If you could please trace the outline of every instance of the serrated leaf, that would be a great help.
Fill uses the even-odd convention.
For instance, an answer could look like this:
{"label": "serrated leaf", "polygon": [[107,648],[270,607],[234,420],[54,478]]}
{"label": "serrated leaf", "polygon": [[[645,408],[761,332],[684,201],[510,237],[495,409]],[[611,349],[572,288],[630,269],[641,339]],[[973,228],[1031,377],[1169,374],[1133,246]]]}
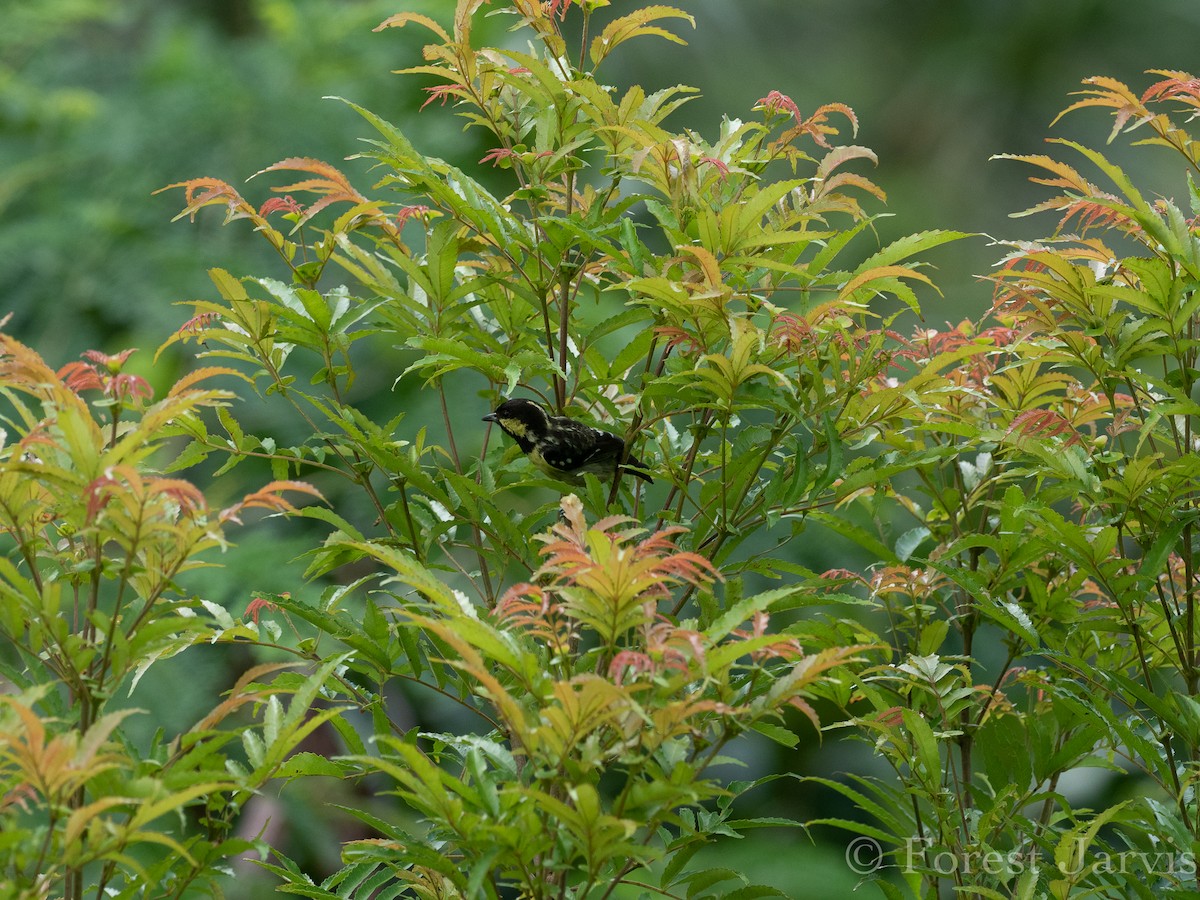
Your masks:
{"label": "serrated leaf", "polygon": [[795,748],[799,742],[799,736],[784,727],[765,722],[758,722],[752,725],[753,730],[788,748]]}
{"label": "serrated leaf", "polygon": [[661,5],[653,5],[640,8],[634,12],[611,21],[592,42],[589,54],[593,65],[597,65],[620,44],[635,37],[645,35],[654,35],[682,45],[687,43],[681,38],[668,30],[648,23],[668,18],[685,19],[695,28],[695,20],[691,15],[673,7]]}
{"label": "serrated leaf", "polygon": [[344,764],[336,762],[322,755],[306,751],[291,755],[276,771],[276,776],[282,778],[290,778],[304,776],[327,776],[340,778],[344,777],[355,769]]}

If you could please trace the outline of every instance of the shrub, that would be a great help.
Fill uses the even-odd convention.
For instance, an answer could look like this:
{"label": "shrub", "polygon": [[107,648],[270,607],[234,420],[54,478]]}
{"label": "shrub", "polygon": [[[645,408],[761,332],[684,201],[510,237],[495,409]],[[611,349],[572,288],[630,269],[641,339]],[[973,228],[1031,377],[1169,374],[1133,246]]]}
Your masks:
{"label": "shrub", "polygon": [[[408,74],[434,80],[426,104],[449,105],[494,145],[471,172],[420,151],[398,127],[367,111],[372,188],[322,160],[289,157],[258,174],[292,173],[261,203],[215,177],[182,181],[185,217],[215,205],[275,248],[284,278],[211,271],[215,292],[168,341],[220,362],[187,375],[156,404],[118,356],[51,370],[31,350],[4,339],[9,427],[0,476],[6,675],[18,689],[0,707],[3,878],[16,896],[214,892],[224,859],[256,849],[287,892],[313,897],[781,896],[738,871],[697,862],[703,844],[763,827],[837,825],[875,843],[850,846],[846,861],[891,896],[956,892],[981,897],[1181,891],[1194,880],[1195,640],[1195,296],[1200,270],[1194,222],[1167,199],[1151,202],[1100,152],[1063,140],[1113,183],[1111,193],[1050,156],[1021,157],[1064,193],[1040,206],[1063,215],[1051,239],[1009,247],[990,314],[979,322],[901,332],[931,281],[919,256],[965,235],[935,230],[859,251],[883,191],[858,170],[873,154],[839,138],[858,124],[849,106],[828,103],[807,115],[776,90],[707,139],[666,125],[692,88],[614,90],[599,79],[626,40],[681,40],[687,13],[658,4],[615,13],[599,2],[459,0],[451,27],[409,11],[379,26],[425,28],[432,41]],[[848,798],[860,818],[747,816],[738,800],[782,771],[732,780],[719,767],[746,761],[747,734],[795,749],[808,729],[850,729],[891,766],[895,777],[804,778]],[[241,809],[271,779],[317,776],[362,782],[400,802],[348,807],[371,835],[343,841],[340,869],[320,883],[284,850],[231,831]],[[224,545],[224,527],[257,505],[326,529],[307,555],[310,589],[257,592],[243,620],[180,587],[201,553]],[[268,654],[195,728],[135,753],[116,696],[157,661],[199,643],[251,644]],[[551,411],[618,434],[654,478],[564,482],[544,475],[480,419],[505,396],[535,397]],[[1195,80],[1169,71],[1140,97],[1110,79],[1093,79],[1077,107],[1114,107],[1117,135],[1140,128],[1197,167],[1195,144],[1169,110],[1200,104]],[[1064,776],[1085,767],[1141,772],[1150,788],[1092,809],[1063,791]],[[215,463],[217,475],[260,468],[266,485],[220,513],[174,472]],[[870,570],[808,569],[788,542],[833,533],[859,543]],[[215,377],[238,379],[296,422],[295,440],[267,430],[228,392],[200,386]],[[381,344],[401,359],[402,413],[361,386]],[[480,46],[472,27],[483,11],[510,17],[520,45]],[[299,744],[322,728],[342,751],[323,755]],[[281,496],[291,489],[328,502],[295,508]],[[408,698],[430,698],[413,724]]]}
{"label": "shrub", "polygon": [[[192,729],[170,737],[159,730],[148,748],[135,748],[123,735],[123,723],[140,710],[122,707],[120,690],[132,691],[155,663],[213,638],[219,630],[204,601],[181,593],[177,583],[207,552],[225,545],[225,530],[249,509],[290,510],[285,491],[314,492],[299,483],[270,483],[226,509],[212,509],[194,484],[157,473],[148,463],[169,434],[168,424],[230,401],[229,392],[200,386],[222,370],[201,369],[182,379],[157,403],[146,380],[124,370],[128,352],[111,357],[96,353],[55,373],[34,351],[0,333],[0,371],[6,423],[0,466],[0,521],[6,553],[0,564],[0,630],[8,644],[2,664],[10,692],[0,695],[0,811],[4,824],[0,853],[0,893],[7,897],[83,896],[84,887],[109,896],[179,896],[194,883],[212,881],[217,863],[254,845],[231,834],[239,810],[251,793],[274,776],[285,756],[328,714],[306,715],[320,684],[334,667],[331,662],[290,688],[252,686],[268,670],[254,669]],[[259,735],[233,715],[250,704],[267,704],[269,733]],[[250,753],[250,764],[232,777],[223,757],[238,736]],[[162,821],[185,816],[199,825],[182,834]],[[278,697],[295,694],[285,716]]]}
{"label": "shrub", "polygon": [[[801,533],[808,518],[881,477],[874,457],[852,453],[888,426],[891,401],[862,387],[886,379],[892,352],[877,298],[888,294],[915,308],[912,284],[929,282],[912,256],[960,236],[936,231],[908,238],[848,265],[837,263],[871,221],[859,203],[883,192],[850,166],[874,157],[867,148],[831,142],[855,114],[837,103],[804,115],[788,97],[772,91],[758,103],[754,121],[725,120],[715,140],[665,130],[664,121],[692,90],[614,92],[598,80],[601,66],[624,41],[637,37],[681,39],[665,26],[691,17],[656,5],[600,22],[590,5],[515,3],[503,8],[535,49],[479,48],[471,42],[478,1],[457,8],[452,31],[417,13],[400,13],[380,27],[425,27],[433,36],[424,64],[406,71],[435,77],[429,102],[453,103],[469,125],[489,131],[496,147],[479,162],[510,178],[509,193],[497,196],[472,174],[420,152],[398,128],[361,109],[379,135],[366,154],[378,167],[373,195],[326,162],[290,158],[262,171],[301,173],[259,204],[219,179],[185,181],[186,216],[216,205],[269,240],[289,268],[290,282],[212,273],[221,300],[202,302],[175,340],[204,342],[208,354],[235,361],[310,424],[308,440],[284,449],[225,417],[222,434],[191,420],[191,462],[210,452],[269,457],[276,479],[304,475],[312,464],[359,487],[376,519],[308,509],[337,529],[311,559],[311,576],[366,559],[385,573],[361,600],[339,587],[317,604],[277,596],[272,601],[345,645],[352,703],[376,712],[374,753],[355,735],[335,771],[346,776],[381,772],[430,826],[416,831],[369,818],[388,841],[347,847],[348,866],[324,890],[352,877],[374,886],[393,877],[427,893],[491,894],[510,884],[532,896],[607,896],[624,880],[652,877],[663,891],[717,877],[683,871],[690,854],[715,829],[730,830],[731,800],[757,783],[725,784],[707,771],[731,739],[752,728],[790,747],[800,740],[781,717],[792,706],[820,724],[811,701],[831,672],[862,656],[856,622],[771,624],[774,617],[827,598],[810,587],[816,576],[769,548]],[[477,456],[482,414],[508,392],[535,396],[553,410],[620,433],[654,472],[648,489],[587,479],[577,499],[556,500],[562,486],[530,469],[515,449],[487,433]],[[381,338],[405,350],[406,370],[437,396],[440,415],[375,422],[352,402],[356,344]],[[402,732],[382,716],[397,679],[429,683],[481,714],[482,733]],[[572,15],[588,36],[579,59],[570,59],[563,21]],[[465,424],[455,414],[469,395],[480,398]],[[275,870],[296,885],[305,877],[286,861]],[[348,280],[328,286],[332,262]],[[756,592],[764,577],[784,585]]]}

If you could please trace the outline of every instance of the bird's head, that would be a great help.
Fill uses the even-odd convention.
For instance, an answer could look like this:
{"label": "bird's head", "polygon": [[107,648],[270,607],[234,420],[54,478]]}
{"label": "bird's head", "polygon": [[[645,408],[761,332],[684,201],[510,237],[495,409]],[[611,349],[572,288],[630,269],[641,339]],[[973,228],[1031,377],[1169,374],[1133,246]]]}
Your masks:
{"label": "bird's head", "polygon": [[522,444],[535,441],[548,433],[550,424],[548,413],[538,404],[523,397],[504,401],[491,413],[483,417],[483,421],[493,422],[497,424],[508,434]]}

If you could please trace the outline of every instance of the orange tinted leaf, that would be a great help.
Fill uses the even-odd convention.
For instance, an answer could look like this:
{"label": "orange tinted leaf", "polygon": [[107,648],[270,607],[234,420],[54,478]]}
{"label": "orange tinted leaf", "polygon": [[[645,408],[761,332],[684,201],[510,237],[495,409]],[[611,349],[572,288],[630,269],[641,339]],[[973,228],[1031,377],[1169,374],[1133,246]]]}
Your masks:
{"label": "orange tinted leaf", "polygon": [[815,195],[818,198],[831,194],[836,190],[845,186],[858,188],[886,203],[886,193],[877,185],[869,179],[855,173],[843,172],[838,173],[822,183]]}
{"label": "orange tinted leaf", "polygon": [[1074,443],[1082,445],[1083,441],[1075,430],[1073,425],[1062,414],[1052,410],[1034,409],[1022,413],[1015,417],[1006,432],[1006,436],[1016,433],[1023,437],[1049,438],[1069,435],[1065,445],[1069,446]]}
{"label": "orange tinted leaf", "polygon": [[821,734],[821,723],[818,715],[811,705],[803,698],[799,696],[794,696],[787,701],[787,704],[798,710],[806,716],[820,737]]}
{"label": "orange tinted leaf", "polygon": [[302,211],[302,207],[289,195],[281,198],[280,197],[270,198],[261,205],[258,211],[259,215],[265,218],[271,214],[278,211],[282,211],[286,213],[297,214]]}
{"label": "orange tinted leaf", "polygon": [[839,292],[838,300],[846,299],[858,289],[873,282],[887,279],[902,278],[912,278],[929,284],[933,284],[929,278],[916,270],[906,266],[880,266],[861,273],[850,280]]}
{"label": "orange tinted leaf", "polygon": [[181,187],[185,189],[185,208],[171,220],[177,221],[185,216],[194,218],[194,214],[202,207],[212,205],[224,205],[227,209],[227,221],[236,218],[251,217],[255,215],[254,208],[243,199],[239,192],[225,181],[214,178],[203,177],[181,182],[173,183],[157,190],[155,194]]}
{"label": "orange tinted leaf", "polygon": [[846,104],[838,102],[824,104],[817,109],[808,121],[814,123],[824,123],[827,119],[829,113],[836,112],[848,119],[851,124],[853,134],[857,134],[859,124],[856,115],[851,107]]}
{"label": "orange tinted leaf", "polygon": [[[168,399],[182,394],[190,389],[194,384],[212,377],[227,375],[236,377],[253,384],[253,379],[238,370],[226,367],[203,367],[187,373],[178,380],[167,394]],[[204,392],[215,399],[233,398],[234,394],[224,391],[208,391]]]}
{"label": "orange tinted leaf", "polygon": [[724,283],[720,271],[719,264],[715,256],[708,250],[703,247],[691,245],[682,245],[679,250],[690,254],[694,257],[704,275],[704,285],[712,289],[720,289]]}
{"label": "orange tinted leaf", "polygon": [[1069,113],[1078,109],[1098,106],[1116,109],[1113,128],[1108,138],[1109,143],[1120,133],[1130,119],[1136,119],[1134,127],[1152,116],[1140,99],[1122,82],[1116,79],[1104,76],[1094,76],[1083,80],[1084,84],[1097,85],[1100,89],[1075,92],[1088,97],[1070,105],[1057,115],[1051,125]]}
{"label": "orange tinted leaf", "polygon": [[318,490],[305,482],[289,480],[285,481],[272,481],[253,493],[247,495],[238,503],[221,511],[220,521],[232,521],[240,523],[239,515],[243,509],[259,508],[282,512],[289,512],[295,509],[294,505],[280,494],[285,491],[297,491],[305,493],[324,501],[324,498]]}
{"label": "orange tinted leaf", "polygon": [[86,363],[78,361],[73,361],[60,368],[57,374],[67,387],[71,390],[77,392],[88,390],[102,390],[104,386],[99,374],[94,367]]}
{"label": "orange tinted leaf", "polygon": [[847,145],[834,148],[822,158],[815,173],[815,178],[821,180],[827,179],[837,167],[853,159],[868,159],[873,165],[878,163],[877,155],[868,148],[855,145]]}
{"label": "orange tinted leaf", "polygon": [[798,106],[791,97],[777,90],[772,90],[765,96],[756,101],[754,109],[762,108],[768,113],[783,111],[789,113],[798,124],[802,119]]}
{"label": "orange tinted leaf", "polygon": [[1170,100],[1178,101],[1190,106],[1200,105],[1200,80],[1187,72],[1168,70],[1149,70],[1149,73],[1165,76],[1164,80],[1155,83],[1144,91],[1141,98],[1143,102]]}
{"label": "orange tinted leaf", "polygon": [[161,478],[151,481],[147,487],[150,494],[164,494],[173,499],[182,509],[191,510],[204,510],[207,505],[204,495],[196,486],[183,479],[173,479]]}
{"label": "orange tinted leaf", "polygon": [[390,16],[372,30],[377,32],[390,28],[401,28],[410,23],[420,24],[433,32],[445,42],[449,43],[451,39],[448,33],[436,21],[429,17],[418,13],[404,12]]}
{"label": "orange tinted leaf", "polygon": [[1085,193],[1092,193],[1094,189],[1091,183],[1070,166],[1046,155],[1028,155],[996,154],[991,159],[1008,159],[1027,163],[1044,169],[1060,177],[1057,179],[1049,180],[1031,177],[1031,181],[1052,186],[1067,187]]}
{"label": "orange tinted leaf", "polygon": [[[345,175],[335,167],[330,164],[318,159],[302,157],[289,157],[256,172],[251,178],[273,171],[294,171],[305,172],[318,176],[319,181],[298,182],[311,191],[313,185],[323,185],[345,191],[354,191]],[[280,192],[296,188],[278,187],[273,189]]]}
{"label": "orange tinted leaf", "polygon": [[624,42],[632,38],[643,35],[655,35],[678,44],[687,44],[684,40],[674,33],[648,23],[668,18],[685,19],[695,28],[695,20],[691,15],[676,8],[662,5],[651,5],[611,21],[593,41],[590,48],[590,57],[593,65],[599,64],[611,51]]}

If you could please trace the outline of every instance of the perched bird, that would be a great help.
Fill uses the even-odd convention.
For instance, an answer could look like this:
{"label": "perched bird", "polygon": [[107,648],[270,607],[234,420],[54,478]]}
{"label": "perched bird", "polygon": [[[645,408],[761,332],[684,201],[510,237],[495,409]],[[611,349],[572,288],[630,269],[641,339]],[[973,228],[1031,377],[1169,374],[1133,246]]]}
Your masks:
{"label": "perched bird", "polygon": [[491,413],[483,417],[483,421],[494,422],[513,439],[534,465],[553,476],[574,483],[583,483],[583,474],[589,472],[604,478],[615,476],[618,465],[647,482],[653,481],[644,471],[645,465],[631,456],[625,457],[625,443],[617,435],[596,429],[569,418],[549,415],[542,406],[525,398],[505,400]]}

